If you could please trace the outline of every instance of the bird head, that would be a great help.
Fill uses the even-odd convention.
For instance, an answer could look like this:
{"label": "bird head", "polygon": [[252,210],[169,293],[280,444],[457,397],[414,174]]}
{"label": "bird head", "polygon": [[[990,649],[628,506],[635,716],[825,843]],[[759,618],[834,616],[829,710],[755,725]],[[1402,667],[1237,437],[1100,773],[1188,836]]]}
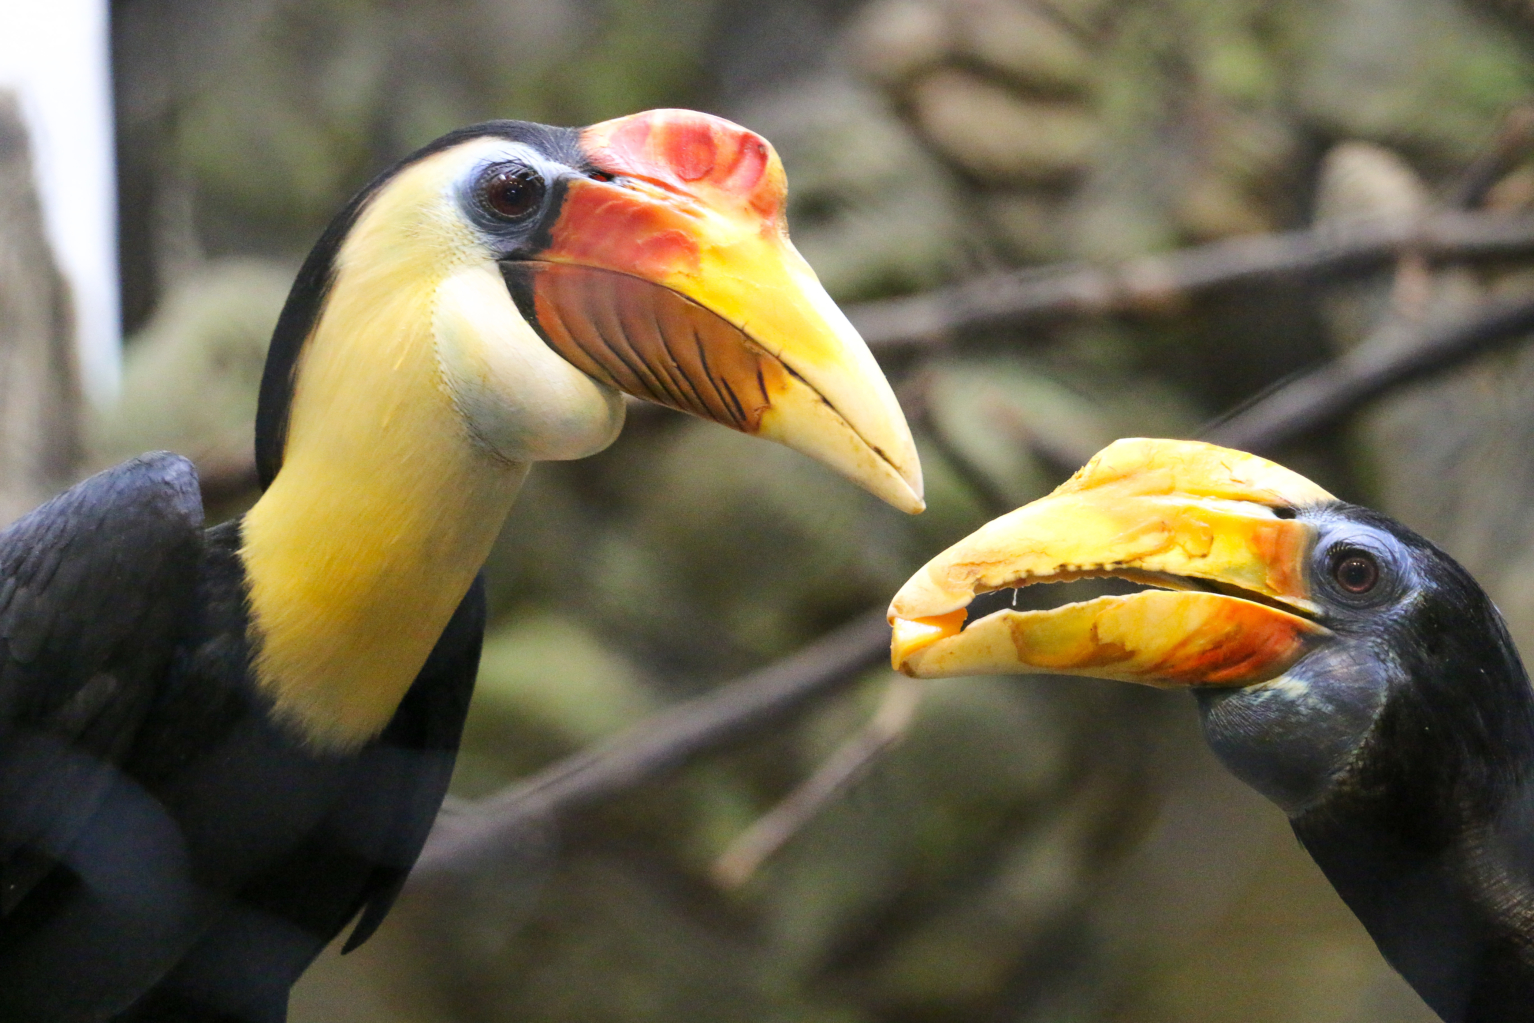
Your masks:
{"label": "bird head", "polygon": [[[1506,701],[1498,688],[1528,684],[1499,616],[1483,592],[1449,556],[1387,517],[1340,501],[1300,475],[1259,457],[1198,442],[1134,439],[1114,442],[1053,493],[991,522],[932,559],[907,582],[890,605],[894,667],[923,679],[989,673],[1078,675],[1194,690],[1199,699],[1206,740],[1230,770],[1293,815],[1315,806],[1364,769],[1414,776],[1402,789],[1426,801],[1454,802],[1450,792],[1486,791],[1461,773],[1509,757],[1465,755],[1510,747],[1508,735],[1528,734],[1528,722],[1508,720],[1496,707],[1526,707],[1528,700]],[[1115,578],[1143,588],[1056,607],[997,611],[966,624],[970,602],[985,592],[1089,578]]]}
{"label": "bird head", "polygon": [[[459,130],[425,147],[374,181],[337,218],[301,272],[274,338],[257,422],[258,465],[265,485],[278,474],[291,435],[295,389],[325,374],[301,365],[328,316],[350,320],[335,330],[349,337],[376,338],[380,320],[430,320],[436,377],[475,442],[513,463],[582,457],[610,444],[623,422],[622,393],[659,403],[789,446],[814,457],[906,512],[922,510],[922,482],[915,447],[894,395],[866,346],[789,241],[784,215],[785,175],[778,157],[762,137],[718,117],[682,110],[656,110],[574,130],[503,120]],[[358,387],[352,361],[336,360],[327,394]],[[341,310],[331,296],[343,283],[350,298]],[[395,358],[385,342],[371,356],[377,362]]]}

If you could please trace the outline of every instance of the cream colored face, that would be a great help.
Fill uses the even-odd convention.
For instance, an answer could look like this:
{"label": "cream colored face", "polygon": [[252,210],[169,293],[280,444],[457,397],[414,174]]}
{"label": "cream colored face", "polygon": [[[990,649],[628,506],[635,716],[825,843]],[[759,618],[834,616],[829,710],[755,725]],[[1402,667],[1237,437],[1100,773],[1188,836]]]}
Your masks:
{"label": "cream colored face", "polygon": [[[561,168],[522,142],[483,136],[408,165],[370,201],[336,259],[336,274],[367,299],[347,306],[348,332],[357,337],[382,336],[375,344],[390,347],[412,333],[404,328],[407,317],[427,326],[440,386],[446,389],[471,436],[508,461],[524,462],[581,458],[601,450],[615,439],[623,423],[623,400],[614,388],[582,372],[547,346],[517,308],[497,265],[506,239],[492,237],[463,212],[473,178],[488,168],[514,161],[554,176]],[[385,369],[405,366],[410,357],[401,351]],[[393,317],[396,326],[372,323],[374,317]],[[349,355],[355,368],[364,355]],[[351,400],[338,392],[335,403]],[[336,386],[351,386],[344,376]]]}
{"label": "cream colored face", "polygon": [[782,220],[782,167],[764,140],[725,121],[686,111],[657,111],[596,126],[580,134],[592,165],[613,170],[576,170],[577,156],[552,157],[528,142],[492,135],[472,138],[408,165],[372,200],[337,260],[405,289],[432,282],[431,315],[441,378],[473,436],[508,461],[582,458],[610,443],[623,423],[619,390],[800,449],[907,512],[921,511],[921,475],[913,441],[889,385],[861,339],[793,248]]}
{"label": "cream colored face", "polygon": [[[588,376],[618,390],[785,444],[817,459],[897,507],[912,513],[923,509],[921,472],[913,441],[892,391],[866,346],[789,241],[783,216],[784,180],[781,164],[764,139],[718,118],[687,111],[654,111],[590,127],[579,133],[581,172],[510,142],[501,153],[463,148],[456,190],[466,218],[480,235],[480,249],[497,261],[521,315],[549,347]],[[542,196],[504,216],[496,211],[496,183],[513,179]],[[472,357],[453,361],[455,388],[470,393],[485,361]]]}

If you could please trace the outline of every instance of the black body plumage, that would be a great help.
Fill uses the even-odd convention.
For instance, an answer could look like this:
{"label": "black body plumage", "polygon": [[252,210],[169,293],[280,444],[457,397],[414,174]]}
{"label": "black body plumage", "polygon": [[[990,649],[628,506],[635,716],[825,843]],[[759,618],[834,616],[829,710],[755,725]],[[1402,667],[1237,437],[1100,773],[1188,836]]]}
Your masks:
{"label": "black body plumage", "polygon": [[204,531],[195,473],[184,459],[160,453],[135,459],[84,482],[0,532],[0,939],[0,1020],[54,1023],[118,1020],[140,1023],[277,1023],[285,1018],[288,989],[317,953],[360,913],[352,943],[363,940],[382,919],[425,840],[448,782],[476,670],[484,619],[483,586],[475,582],[383,735],[353,753],[320,753],[277,722],[252,679],[238,521]]}
{"label": "black body plumage", "polygon": [[[1229,768],[1288,809],[1295,833],[1390,962],[1447,1023],[1522,1023],[1534,1018],[1534,691],[1499,613],[1470,575],[1449,556],[1391,519],[1363,508],[1341,504],[1300,513],[1321,530],[1311,590],[1335,639],[1287,672],[1305,687],[1293,698],[1267,689],[1200,691],[1206,736]],[[1326,547],[1362,544],[1377,554],[1384,573],[1378,593],[1357,601],[1327,587]]]}
{"label": "black body plumage", "polygon": [[1392,962],[1445,1021],[1508,1023],[1534,1018],[1534,693],[1499,613],[1473,579],[1449,557],[1399,526],[1394,532],[1417,558],[1427,584],[1408,614],[1378,619],[1378,641],[1411,680],[1387,698],[1351,772],[1326,800],[1292,819],[1296,834]]}

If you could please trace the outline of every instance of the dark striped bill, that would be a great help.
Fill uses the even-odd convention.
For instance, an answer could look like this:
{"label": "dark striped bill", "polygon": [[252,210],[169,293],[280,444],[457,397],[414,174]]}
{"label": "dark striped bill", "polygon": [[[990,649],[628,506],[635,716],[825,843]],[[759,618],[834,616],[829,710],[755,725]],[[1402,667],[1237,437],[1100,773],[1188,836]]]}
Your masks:
{"label": "dark striped bill", "polygon": [[586,374],[630,395],[708,419],[752,435],[760,431],[763,417],[788,382],[789,370],[741,330],[699,304],[667,288],[626,274],[596,268],[536,261],[502,261],[502,273],[522,315],[552,348]]}

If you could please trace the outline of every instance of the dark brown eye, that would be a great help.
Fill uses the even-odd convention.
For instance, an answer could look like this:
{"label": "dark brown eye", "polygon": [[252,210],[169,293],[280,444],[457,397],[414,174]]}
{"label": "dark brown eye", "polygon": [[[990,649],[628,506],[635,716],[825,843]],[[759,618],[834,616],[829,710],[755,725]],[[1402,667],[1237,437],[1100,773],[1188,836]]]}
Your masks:
{"label": "dark brown eye", "polygon": [[1333,569],[1333,577],[1343,589],[1352,594],[1363,594],[1372,590],[1378,582],[1380,573],[1376,560],[1366,553],[1354,551],[1347,554],[1337,561]]}
{"label": "dark brown eye", "polygon": [[526,168],[507,168],[494,173],[487,179],[483,187],[483,195],[486,206],[499,216],[508,219],[519,219],[540,208],[544,196],[545,186],[542,178],[533,170]]}

